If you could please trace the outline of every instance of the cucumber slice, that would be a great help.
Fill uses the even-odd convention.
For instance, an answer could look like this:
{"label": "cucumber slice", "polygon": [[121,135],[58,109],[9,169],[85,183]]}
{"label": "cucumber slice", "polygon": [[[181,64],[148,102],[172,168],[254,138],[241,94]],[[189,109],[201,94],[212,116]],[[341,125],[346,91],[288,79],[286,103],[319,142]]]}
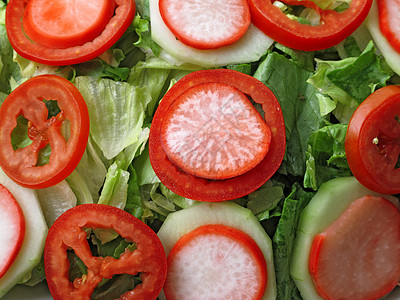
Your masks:
{"label": "cucumber slice", "polygon": [[21,249],[12,265],[2,278],[0,278],[0,298],[5,295],[8,291],[23,279],[41,260],[43,253],[45,241],[48,229],[38,199],[34,190],[25,188],[20,186],[10,179],[0,167],[0,183],[10,191],[18,202],[23,212],[25,219],[25,237]]}
{"label": "cucumber slice", "polygon": [[378,9],[377,5],[376,0],[374,0],[368,16],[365,23],[377,47],[381,52],[385,59],[387,63],[392,69],[395,72],[400,75],[400,53],[395,50],[388,41],[385,36],[381,33],[379,25],[379,20]]}
{"label": "cucumber slice", "polygon": [[303,298],[309,300],[322,300],[315,288],[311,277],[308,270],[308,259],[313,240],[316,235],[324,230],[338,218],[354,200],[367,195],[377,196],[381,196],[391,201],[399,208],[399,203],[398,199],[389,195],[383,195],[372,191],[363,186],[353,177],[341,177],[329,181],[323,184],[305,209],[301,213],[295,242],[290,270],[291,275]]}
{"label": "cucumber slice", "polygon": [[150,12],[151,33],[152,39],[174,58],[203,67],[217,67],[232,64],[248,63],[259,60],[261,56],[265,54],[274,41],[258,29],[252,23],[247,31],[239,40],[232,44],[215,49],[200,50],[186,45],[179,41],[169,29],[164,22],[160,14],[158,0],[150,0],[149,6]]}
{"label": "cucumber slice", "polygon": [[[266,290],[262,299],[267,300],[271,299],[276,299],[276,290],[275,273],[273,259],[272,243],[270,239],[256,217],[247,209],[232,202],[207,203],[199,203],[189,208],[169,214],[159,231],[158,236],[162,243],[167,256],[177,241],[184,235],[200,226],[208,224],[221,224],[239,229],[248,234],[257,243],[264,255],[267,264],[268,280]],[[165,300],[163,293],[159,296]]]}

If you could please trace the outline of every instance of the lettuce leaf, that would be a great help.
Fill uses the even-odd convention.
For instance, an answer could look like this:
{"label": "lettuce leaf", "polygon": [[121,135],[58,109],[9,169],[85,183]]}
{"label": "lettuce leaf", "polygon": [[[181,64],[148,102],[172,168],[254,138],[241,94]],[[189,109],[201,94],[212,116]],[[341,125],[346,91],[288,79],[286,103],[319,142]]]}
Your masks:
{"label": "lettuce leaf", "polygon": [[279,220],[273,239],[274,264],[275,268],[277,288],[277,299],[284,300],[300,300],[302,299],[296,286],[290,275],[290,267],[293,247],[296,236],[296,234],[300,213],[313,197],[314,193],[306,192],[297,183],[292,186],[292,191],[286,198],[283,205],[282,214]]}
{"label": "lettuce leaf", "polygon": [[280,171],[296,176],[302,176],[305,171],[305,163],[306,159],[305,152],[308,149],[307,142],[312,133],[327,123],[327,116],[321,116],[317,94],[317,90],[307,82],[312,73],[302,68],[284,56],[274,52],[270,52],[259,66],[253,76],[268,86],[280,102],[285,123],[287,141],[285,158]]}
{"label": "lettuce leaf", "polygon": [[306,153],[307,158],[306,165],[307,166],[303,181],[304,187],[317,190],[322,183],[330,179],[341,176],[351,176],[351,172],[347,162],[344,144],[347,128],[347,124],[333,124],[324,127],[312,134],[308,142],[308,149]]}
{"label": "lettuce leaf", "polygon": [[93,139],[107,159],[110,160],[114,158],[127,147],[137,142],[142,131],[143,122],[145,115],[145,102],[149,95],[146,90],[141,89],[124,82],[118,82],[108,79],[85,76],[80,76],[75,79],[75,84],[87,103],[91,122],[90,127],[90,133]]}

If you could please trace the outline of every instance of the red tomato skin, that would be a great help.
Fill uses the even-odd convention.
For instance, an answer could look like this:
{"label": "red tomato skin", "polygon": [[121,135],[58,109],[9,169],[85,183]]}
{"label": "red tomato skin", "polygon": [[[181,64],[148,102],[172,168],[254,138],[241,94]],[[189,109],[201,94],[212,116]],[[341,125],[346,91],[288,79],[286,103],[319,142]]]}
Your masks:
{"label": "red tomato skin", "polygon": [[[400,86],[390,85],[376,91],[363,101],[354,113],[349,123],[346,135],[345,144],[346,155],[351,171],[361,184],[374,191],[384,194],[396,194],[400,192],[400,169],[395,167],[397,162],[400,151],[400,123],[396,120],[396,116],[400,115]],[[372,142],[375,136],[379,141],[378,146]]]}
{"label": "red tomato skin", "polygon": [[273,1],[250,0],[249,3],[253,23],[268,36],[280,43],[284,45],[298,50],[311,51],[315,51],[325,49],[336,45],[347,37],[357,29],[363,22],[367,16],[372,5],[373,0],[357,0],[351,1],[349,8],[344,11],[339,13],[332,10],[324,10],[317,7],[315,3],[311,1],[298,1],[286,0],[283,2],[292,5],[303,5],[315,9],[321,17],[324,23],[323,25],[315,25],[301,24],[294,20],[289,19],[277,6],[273,5]]}
{"label": "red tomato skin", "polygon": [[132,22],[134,17],[136,8],[134,0],[115,0],[116,6],[115,15],[113,16],[103,32],[96,38],[93,41],[85,43],[84,45],[67,48],[49,48],[40,44],[33,42],[24,34],[22,21],[25,9],[27,4],[25,0],[10,0],[7,6],[5,20],[8,38],[14,50],[24,58],[37,62],[49,65],[68,65],[81,63],[89,60],[95,58],[110,48],[122,35],[127,29]]}
{"label": "red tomato skin", "polygon": [[[61,77],[54,75],[43,75],[34,77],[17,87],[6,99],[0,108],[0,142],[2,146],[0,150],[0,165],[6,174],[18,184],[28,188],[40,189],[55,185],[70,175],[79,163],[84,153],[89,135],[89,113],[83,97],[73,84]],[[23,115],[40,129],[46,123],[47,115],[47,110],[43,108],[43,104],[40,99],[57,99],[60,108],[66,118],[70,120],[71,128],[71,136],[67,142],[61,140],[61,134],[57,128],[43,129],[52,138],[49,142],[52,148],[52,152],[49,163],[43,166],[36,166],[35,154],[29,147],[35,145],[35,141],[29,146],[14,151],[11,142],[11,134],[16,125],[16,116]]]}
{"label": "red tomato skin", "polygon": [[[149,151],[150,161],[155,172],[163,184],[175,193],[193,200],[212,202],[216,202],[235,199],[246,195],[254,191],[264,184],[278,169],[284,157],[286,146],[286,137],[284,121],[279,102],[274,95],[263,83],[248,75],[230,69],[216,69],[212,70],[203,70],[190,73],[173,85],[164,97],[156,111],[150,131],[149,142]],[[191,87],[208,82],[219,82],[234,86],[242,92],[248,95],[256,102],[260,103],[265,113],[265,120],[271,131],[271,142],[269,150],[264,159],[253,169],[239,176],[224,180],[208,180],[188,174],[177,167],[169,160],[162,147],[160,139],[161,135],[161,127],[165,114],[176,97]]]}
{"label": "red tomato skin", "polygon": [[[22,246],[24,240],[25,234],[25,220],[23,212],[20,206],[15,198],[7,188],[0,184],[0,202],[4,201],[7,206],[12,208],[13,215],[17,220],[18,225],[20,230],[17,236],[17,240],[14,247],[13,251],[9,254],[8,260],[3,269],[0,269],[0,278],[2,278],[15,260]],[[10,211],[10,208],[5,209]],[[5,210],[3,207],[3,211]]]}
{"label": "red tomato skin", "polygon": [[[164,250],[160,241],[154,231],[144,223],[130,214],[113,206],[98,204],[81,204],[67,211],[57,219],[50,229],[46,241],[44,253],[44,259],[46,278],[51,293],[54,299],[89,299],[97,284],[104,278],[110,278],[115,274],[128,274],[135,275],[139,272],[144,272],[141,276],[143,283],[122,295],[120,299],[140,299],[147,300],[156,299],[160,292],[165,281],[167,269],[167,262]],[[108,257],[94,257],[86,240],[87,235],[83,228],[113,228],[117,233],[126,238],[137,243],[137,249],[133,251],[125,251],[119,259]],[[71,247],[83,261],[88,268],[88,273],[86,277],[71,283],[68,277],[69,263],[66,251]]]}

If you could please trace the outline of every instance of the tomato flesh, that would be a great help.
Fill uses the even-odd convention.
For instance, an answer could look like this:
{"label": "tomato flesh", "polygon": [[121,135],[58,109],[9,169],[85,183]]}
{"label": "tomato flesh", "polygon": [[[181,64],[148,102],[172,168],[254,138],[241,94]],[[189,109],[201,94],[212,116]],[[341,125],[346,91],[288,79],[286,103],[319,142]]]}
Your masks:
{"label": "tomato flesh", "polygon": [[[2,146],[0,150],[0,166],[9,177],[22,186],[32,188],[45,188],[57,184],[68,176],[77,166],[85,150],[89,134],[89,115],[85,101],[74,85],[64,78],[54,75],[40,75],[32,78],[17,87],[6,99],[0,107],[0,142]],[[14,149],[12,143],[12,135],[17,123],[17,119],[20,115],[28,120],[28,135],[32,140],[31,144],[23,148]],[[47,119],[48,111],[43,100],[50,99],[56,100],[61,111],[58,115]],[[48,144],[51,148],[49,163],[42,165],[38,165],[39,150]],[[67,139],[61,134],[60,128],[64,120],[68,120],[72,135]]]}
{"label": "tomato flesh", "polygon": [[320,16],[320,25],[301,24],[297,20],[293,20],[288,17],[281,11],[279,7],[273,4],[274,1],[250,0],[249,5],[253,23],[268,36],[280,43],[284,45],[298,50],[313,51],[325,49],[336,45],[347,37],[357,29],[363,22],[367,16],[372,5],[372,0],[353,0],[345,11],[339,12],[332,10],[326,10],[320,9],[313,1],[298,1],[286,0],[282,2],[292,5],[300,5],[314,9]]}
{"label": "tomato flesh", "polygon": [[247,1],[241,0],[224,1],[202,0],[191,1],[169,0],[159,0],[160,13],[164,22],[175,36],[183,43],[198,49],[212,49],[231,44],[239,39],[247,30],[251,22],[250,10]]}
{"label": "tomato flesh", "polygon": [[[234,70],[224,69],[215,69],[192,72],[181,79],[167,92],[156,111],[150,131],[149,146],[150,161],[154,170],[161,182],[174,192],[180,195],[194,200],[215,202],[239,198],[252,192],[264,184],[278,169],[283,159],[286,146],[285,126],[281,109],[278,101],[271,91],[261,82],[254,78]],[[238,176],[222,180],[212,180],[196,176],[185,172],[170,161],[162,146],[162,125],[169,109],[177,97],[190,88],[194,86],[208,83],[219,83],[229,85],[236,88],[257,103],[261,104],[264,112],[264,119],[271,132],[271,140],[268,152],[262,160],[252,169]]]}
{"label": "tomato flesh", "polygon": [[65,48],[82,45],[87,42],[91,41],[101,33],[109,22],[114,12],[115,4],[113,0],[82,1],[60,0],[30,0],[25,9],[23,20],[23,26],[26,33],[30,39],[45,46],[52,48]]}
{"label": "tomato flesh", "polygon": [[[156,299],[164,283],[167,270],[167,262],[162,244],[153,230],[141,221],[123,210],[108,205],[96,204],[83,204],[70,209],[59,217],[49,230],[45,246],[44,258],[46,277],[50,291],[54,299],[88,299],[99,282],[104,278],[110,278],[115,274],[127,274],[136,275],[140,273],[142,283],[138,285],[132,290],[123,294],[120,299]],[[136,244],[136,249],[132,251],[127,250],[117,259],[110,257],[96,257],[92,255],[87,239],[85,228],[106,228],[113,229],[120,235]],[[67,249],[72,249],[80,258],[88,268],[87,274],[71,283],[68,277],[69,263],[67,256]]]}
{"label": "tomato flesh", "polygon": [[242,231],[235,228],[219,224],[210,224],[201,226],[183,236],[175,245],[168,256],[168,268],[167,277],[164,288],[165,295],[168,300],[181,299],[228,299],[232,298],[257,300],[263,297],[267,281],[267,268],[263,254],[252,238]]}
{"label": "tomato flesh", "polygon": [[[55,32],[51,29],[47,29],[43,23],[35,24],[40,21],[33,20],[34,15],[31,16],[32,20],[29,21],[30,16],[25,16],[27,6],[31,1],[19,0],[10,0],[6,9],[6,18],[5,20],[8,38],[14,50],[24,58],[37,62],[50,65],[67,65],[81,63],[94,58],[105,52],[120,38],[132,22],[135,14],[135,4],[134,0],[107,0],[103,3],[109,3],[101,6],[100,13],[97,19],[99,22],[87,20],[95,26],[93,31],[87,22],[81,33],[75,32],[73,35],[73,44],[86,40],[87,42],[82,45],[77,45],[66,48],[60,44],[58,47],[54,39],[64,39],[61,37],[54,37]],[[48,41],[52,47],[44,45],[38,41],[32,40],[26,35],[23,22],[27,23],[28,19],[28,32],[30,25],[33,30],[33,36],[39,27],[50,33],[54,36]],[[102,2],[101,0],[86,0],[84,4],[79,4],[85,7],[89,6],[91,2],[96,5]],[[39,6],[47,2],[37,0],[34,4]],[[42,33],[38,35],[47,41],[47,33]],[[89,41],[87,41],[94,32],[101,32]],[[55,21],[62,26],[67,20]],[[83,13],[78,11],[79,19]],[[45,11],[45,7],[38,10],[39,11]],[[73,3],[79,3],[83,1],[73,1]],[[114,12],[110,18],[110,11]],[[76,16],[72,19],[76,22]],[[98,18],[103,15],[104,19]],[[99,7],[95,10],[99,11]],[[67,44],[71,41],[66,41]]]}
{"label": "tomato flesh", "polygon": [[387,86],[376,91],[363,101],[354,113],[349,123],[345,141],[345,147],[347,159],[351,170],[356,178],[366,187],[377,192],[385,194],[395,194],[400,192],[400,169],[396,166],[400,152],[400,124],[398,118],[400,115],[400,86]]}
{"label": "tomato flesh", "polygon": [[354,201],[350,206],[332,225],[315,237],[312,245],[309,262],[309,270],[318,292],[323,298],[328,300],[332,299],[367,300],[377,299],[389,293],[397,284],[400,279],[400,212],[392,203],[382,197],[365,196]]}
{"label": "tomato flesh", "polygon": [[1,244],[0,253],[0,278],[4,276],[14,261],[18,254],[23,242],[25,234],[25,219],[21,208],[14,196],[4,186],[0,184],[0,246]]}
{"label": "tomato flesh", "polygon": [[161,142],[164,150],[170,160],[186,172],[201,177],[211,179],[222,179],[231,178],[242,174],[254,168],[265,156],[268,151],[271,139],[271,133],[265,122],[245,95],[235,88],[225,84],[207,83],[190,88],[175,100],[166,114],[162,125]]}

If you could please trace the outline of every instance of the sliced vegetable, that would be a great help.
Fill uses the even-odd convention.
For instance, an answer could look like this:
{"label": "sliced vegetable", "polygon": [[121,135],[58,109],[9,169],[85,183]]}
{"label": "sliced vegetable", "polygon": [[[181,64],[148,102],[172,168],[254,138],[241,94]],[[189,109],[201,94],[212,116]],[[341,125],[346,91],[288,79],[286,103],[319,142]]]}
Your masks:
{"label": "sliced vegetable", "polygon": [[398,15],[400,6],[398,1],[388,0],[381,0],[377,1],[376,0],[379,19],[379,28],[382,33],[390,44],[396,51],[400,52],[400,37],[399,39],[400,32],[400,28],[398,24]]}
{"label": "sliced vegetable", "polygon": [[[154,231],[138,219],[123,210],[108,205],[96,204],[81,204],[67,211],[58,218],[50,229],[46,241],[44,259],[47,282],[51,293],[54,299],[76,299],[89,298],[98,284],[105,278],[111,278],[116,274],[124,274],[139,275],[142,282],[132,290],[123,294],[124,299],[156,299],[161,290],[165,280],[167,264],[165,254],[160,241]],[[91,252],[87,240],[86,228],[99,229],[111,229],[130,242],[134,244],[134,250],[126,249],[117,260],[109,256],[103,257],[94,257]],[[87,274],[71,282],[68,277],[69,263],[67,255],[68,248],[72,250],[83,262],[87,268]]]}
{"label": "sliced vegetable", "polygon": [[[20,185],[31,188],[45,188],[57,184],[68,176],[77,166],[85,150],[89,133],[89,116],[85,101],[74,85],[64,78],[54,75],[43,75],[34,77],[17,87],[6,99],[0,107],[0,154],[0,165],[6,174]],[[18,147],[13,144],[13,132],[17,125],[17,120],[20,116],[28,120],[28,135],[32,142],[24,147]],[[39,153],[46,145],[50,145],[51,151],[49,162],[41,164],[38,160]],[[56,116],[48,117],[49,112],[44,101],[56,101],[60,111]],[[70,137],[64,137],[61,133],[60,127],[67,121],[70,128]]]}
{"label": "sliced vegetable", "polygon": [[400,125],[399,121],[400,109],[400,86],[390,85],[377,90],[363,101],[354,113],[349,123],[346,135],[345,145],[346,155],[350,168],[356,178],[364,185],[368,188],[377,192],[388,194],[395,194],[400,192],[400,169],[396,166],[400,152]]}
{"label": "sliced vegetable", "polygon": [[187,1],[183,2],[178,0],[159,0],[159,8],[163,20],[168,27],[181,42],[195,48],[202,49],[216,48],[231,44],[241,38],[248,28],[250,24],[251,20],[249,8],[247,1],[243,0],[225,1]]}
{"label": "sliced vegetable", "polygon": [[262,251],[250,236],[238,229],[219,224],[208,224],[197,228],[181,237],[172,249],[168,257],[168,273],[164,287],[164,291],[167,299],[193,299],[197,298],[204,299],[226,299],[234,297],[241,299],[261,299],[264,294],[267,278],[267,267]]}
{"label": "sliced vegetable", "polygon": [[253,23],[268,36],[280,43],[284,45],[298,50],[313,51],[325,49],[336,45],[347,37],[357,29],[363,22],[367,16],[372,4],[372,0],[353,0],[348,8],[340,13],[330,9],[325,10],[320,8],[312,1],[293,1],[289,0],[284,2],[290,5],[303,6],[313,9],[319,14],[320,20],[318,25],[303,24],[286,16],[276,4],[275,6],[273,1],[250,0],[249,3]]}
{"label": "sliced vegetable", "polygon": [[158,0],[151,0],[149,4],[151,24],[151,35],[153,40],[164,49],[167,54],[162,53],[162,56],[171,59],[170,56],[182,62],[187,62],[201,66],[208,67],[214,67],[258,61],[262,55],[264,55],[269,47],[273,44],[273,40],[260,31],[251,23],[245,34],[238,40],[232,44],[215,49],[197,49],[187,45],[179,41],[164,22],[160,13]]}
{"label": "sliced vegetable", "polygon": [[21,208],[12,194],[4,186],[0,184],[0,230],[0,244],[2,245],[0,255],[0,278],[4,276],[14,261],[19,252],[23,242],[25,233],[25,219]]}
{"label": "sliced vegetable", "polygon": [[[169,260],[169,255],[173,254],[173,248],[183,236],[189,234],[189,238],[196,228],[201,228],[201,226],[213,224],[211,228],[215,225],[220,226],[234,228],[249,236],[258,246],[262,252],[266,263],[268,278],[264,294],[261,299],[276,299],[276,289],[272,247],[272,242],[258,220],[250,210],[232,202],[224,202],[220,203],[199,203],[189,208],[169,214],[165,221],[157,233],[162,243]],[[240,280],[243,281],[242,270],[240,270]],[[236,285],[236,282],[226,283],[226,286],[231,284]],[[184,282],[176,282],[183,287]],[[164,299],[164,293],[162,293],[159,298]],[[193,250],[193,255],[199,250]],[[211,272],[207,276],[214,276]],[[209,280],[205,278],[200,281]],[[171,275],[168,272],[167,278]],[[231,295],[226,298],[233,298]],[[203,260],[209,260],[208,257]],[[197,297],[203,299],[206,297]],[[259,278],[254,280],[258,281]]]}
{"label": "sliced vegetable", "polygon": [[66,65],[80,63],[96,57],[108,50],[122,35],[133,21],[135,10],[135,2],[131,0],[107,0],[73,1],[67,0],[49,1],[32,0],[34,1],[12,0],[7,4],[6,15],[6,23],[7,33],[11,44],[17,53],[30,60],[51,65]]}
{"label": "sliced vegetable", "polygon": [[366,19],[365,24],[368,30],[372,37],[374,42],[384,57],[386,61],[390,68],[398,74],[400,74],[400,65],[398,62],[400,59],[400,54],[391,44],[382,33],[380,29],[379,22],[379,15],[377,1],[373,1],[373,3],[369,14]]}
{"label": "sliced vegetable", "polygon": [[[318,235],[324,232],[331,225],[342,216],[354,201],[365,196],[382,197],[391,202],[389,206],[394,205],[398,211],[400,207],[399,200],[393,196],[380,194],[369,190],[359,183],[355,177],[338,177],[322,184],[315,196],[301,214],[290,268],[291,275],[304,299],[323,299],[323,296],[319,294],[309,269],[309,261],[313,267],[314,253],[321,253],[322,249],[318,250]],[[350,269],[341,269],[335,273],[325,275],[331,278],[338,276],[346,278],[345,280],[361,280],[350,288],[350,293],[362,294],[364,290],[392,283],[374,281],[384,275],[376,273],[373,266],[387,269],[391,276],[398,272],[399,248],[399,227],[396,223],[389,226],[388,231],[392,230],[397,231],[397,241],[392,245],[391,254],[383,253],[376,257],[372,254],[383,250],[385,243],[386,229],[385,225],[387,221],[378,216],[382,211],[373,212],[366,207],[361,210],[368,209],[368,214],[364,212],[360,217],[362,223],[368,224],[366,229],[361,231],[351,231],[349,239],[343,237],[340,232],[336,232],[339,239],[343,238],[348,242],[341,245],[332,245],[332,247],[344,247],[344,253],[337,254],[334,258],[328,258],[328,265],[342,264],[340,256],[350,258],[346,261]],[[355,242],[361,240],[365,243],[373,242],[370,246],[363,248]],[[368,275],[374,283],[370,286],[361,279]],[[360,224],[352,215],[349,219],[351,226]],[[374,236],[382,236],[382,240],[374,239]],[[364,263],[360,264],[355,263],[365,259]],[[346,289],[341,286],[338,293]],[[389,238],[389,244],[395,241]],[[355,291],[362,285],[362,290]],[[393,237],[393,232],[388,235]],[[365,299],[361,297],[356,299]],[[337,277],[335,280],[340,281]]]}
{"label": "sliced vegetable", "polygon": [[226,179],[241,175],[255,167],[265,156],[268,151],[271,139],[271,131],[259,113],[243,93],[229,85],[213,83],[207,83],[194,86],[177,97],[165,114],[161,130],[161,140],[162,146],[169,159],[180,168],[186,172],[196,176],[211,179]]}
{"label": "sliced vegetable", "polygon": [[[0,167],[0,184],[6,188],[14,197],[21,209],[25,219],[25,233],[22,245],[15,259],[5,274],[0,279],[0,298],[4,296],[10,289],[28,277],[29,278],[31,272],[40,262],[43,256],[43,250],[48,229],[40,205],[39,201],[34,190],[22,187],[10,179]],[[3,243],[1,247],[5,247]]]}
{"label": "sliced vegetable", "polygon": [[[157,110],[150,130],[149,147],[150,159],[155,172],[162,183],[175,193],[190,199],[204,201],[220,201],[237,198],[246,195],[260,187],[275,173],[283,159],[286,144],[284,122],[279,103],[273,94],[264,84],[252,77],[236,71],[225,69],[198,71],[191,73],[180,80],[169,90],[161,102]],[[265,121],[271,132],[271,140],[268,152],[261,161],[252,169],[240,175],[228,179],[216,180],[205,179],[186,172],[170,161],[163,147],[163,125],[168,115],[168,111],[179,97],[193,87],[211,83],[223,84],[234,87],[257,103],[261,104],[265,114]],[[208,125],[198,129],[209,131],[201,136],[212,135],[214,130],[223,132],[223,128],[219,129],[217,124],[213,123],[218,112],[210,111],[208,116],[204,118],[203,124]],[[231,152],[242,150],[235,145]],[[196,112],[200,108],[190,108]],[[214,161],[205,162],[213,165]],[[250,154],[244,153],[242,157]]]}
{"label": "sliced vegetable", "polygon": [[387,294],[396,286],[400,279],[400,210],[389,201],[381,197],[365,196],[355,200],[336,221],[314,238],[310,253],[309,270],[319,294],[325,299],[377,299]]}
{"label": "sliced vegetable", "polygon": [[[25,12],[23,16],[23,22],[24,30],[28,37],[35,42],[50,48],[65,48],[82,45],[87,42],[91,41],[101,33],[109,22],[114,12],[114,1],[110,0],[96,0],[73,3],[69,0],[30,0],[25,8]],[[73,5],[77,5],[76,9],[71,9]]]}

